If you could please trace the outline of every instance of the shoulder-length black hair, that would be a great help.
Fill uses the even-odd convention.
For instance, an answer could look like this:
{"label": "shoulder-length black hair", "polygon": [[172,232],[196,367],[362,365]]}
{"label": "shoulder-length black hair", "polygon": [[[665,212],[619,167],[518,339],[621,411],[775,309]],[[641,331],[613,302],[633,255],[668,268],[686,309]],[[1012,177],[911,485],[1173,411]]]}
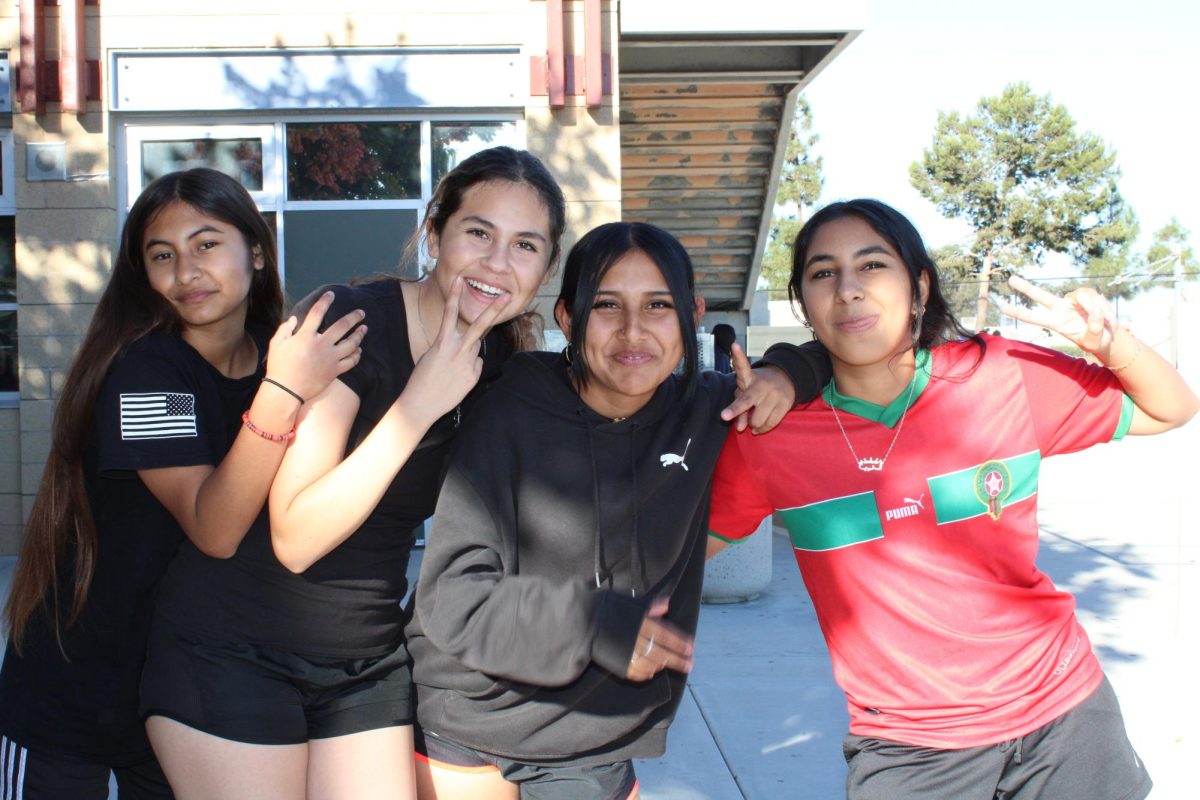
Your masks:
{"label": "shoulder-length black hair", "polygon": [[670,290],[680,327],[684,351],[683,378],[690,391],[694,386],[698,369],[695,315],[695,284],[693,266],[686,249],[673,235],[654,225],[636,222],[614,222],[600,225],[588,232],[576,243],[567,256],[560,293],[557,300],[571,320],[570,346],[572,354],[569,370],[577,387],[584,387],[591,376],[585,348],[589,317],[600,285],[606,273],[629,252],[641,251],[658,267]]}
{"label": "shoulder-length black hair", "polygon": [[[61,647],[61,631],[75,622],[84,608],[96,562],[97,535],[85,488],[82,460],[91,429],[95,404],[104,380],[114,360],[136,340],[156,330],[177,331],[181,321],[171,304],[151,287],[145,269],[143,249],[146,230],[165,206],[180,201],[208,216],[238,228],[250,252],[261,253],[264,267],[254,271],[250,289],[247,319],[274,328],[282,318],[284,300],[279,278],[274,236],[248,192],[235,180],[213,169],[199,168],[165,175],[152,182],[135,201],[125,222],[110,280],[99,301],[83,341],[69,371],[55,409],[51,448],[29,519],[4,615],[15,651],[20,653],[29,619],[47,603],[47,615]],[[69,609],[59,609],[59,565],[69,551],[72,571]]]}
{"label": "shoulder-length black hair", "polygon": [[964,327],[954,315],[940,287],[937,266],[930,256],[918,231],[906,217],[891,206],[874,199],[861,198],[828,204],[807,220],[797,236],[793,248],[792,272],[788,287],[789,299],[807,315],[802,292],[802,280],[809,247],[818,230],[825,224],[848,217],[855,217],[864,221],[893,247],[907,269],[913,298],[920,298],[919,277],[923,273],[928,276],[928,296],[924,304],[916,303],[916,314],[912,330],[912,349],[927,349],[946,342],[967,339],[973,340],[981,349],[986,347],[984,340]]}

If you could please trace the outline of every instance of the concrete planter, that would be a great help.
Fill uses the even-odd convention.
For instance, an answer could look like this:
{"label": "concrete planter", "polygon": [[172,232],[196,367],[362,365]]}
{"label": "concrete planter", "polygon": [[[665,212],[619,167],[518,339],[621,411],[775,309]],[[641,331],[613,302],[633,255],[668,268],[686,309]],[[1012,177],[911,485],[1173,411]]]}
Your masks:
{"label": "concrete planter", "polygon": [[715,604],[744,602],[757,598],[770,583],[772,575],[772,553],[773,519],[769,516],[761,522],[756,531],[744,540],[730,545],[706,563],[702,602]]}

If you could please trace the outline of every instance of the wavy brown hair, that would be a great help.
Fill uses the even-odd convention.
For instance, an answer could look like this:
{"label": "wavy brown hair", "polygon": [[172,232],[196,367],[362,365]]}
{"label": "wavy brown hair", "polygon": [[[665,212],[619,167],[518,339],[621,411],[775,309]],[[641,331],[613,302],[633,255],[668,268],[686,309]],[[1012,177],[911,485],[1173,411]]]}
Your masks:
{"label": "wavy brown hair", "polygon": [[[246,320],[274,327],[279,324],[285,306],[278,273],[274,236],[248,192],[237,181],[215,170],[200,168],[164,175],[150,184],[133,204],[124,226],[111,278],[99,301],[86,334],[66,378],[54,415],[51,448],[29,519],[4,614],[13,648],[20,654],[30,619],[44,608],[62,651],[62,632],[78,619],[85,606],[97,559],[97,532],[87,498],[83,464],[98,396],[112,363],[135,341],[154,331],[179,332],[181,322],[172,305],[149,285],[142,256],[145,231],[165,206],[180,201],[208,216],[234,226],[241,232],[249,249],[261,249],[265,268],[253,272]],[[70,604],[60,609],[60,579],[70,579]],[[60,569],[72,564],[69,576],[60,576]]]}
{"label": "wavy brown hair", "polygon": [[[474,185],[490,182],[508,182],[528,185],[536,192],[548,214],[551,249],[547,263],[547,272],[552,274],[560,256],[560,241],[566,226],[565,199],[560,186],[542,162],[530,152],[505,146],[496,146],[478,152],[463,160],[440,180],[428,204],[421,224],[405,248],[403,264],[415,263],[421,235],[431,233],[441,235],[449,219],[462,205],[466,192]],[[535,347],[541,321],[539,314],[527,311],[496,327],[515,350],[527,350]]]}

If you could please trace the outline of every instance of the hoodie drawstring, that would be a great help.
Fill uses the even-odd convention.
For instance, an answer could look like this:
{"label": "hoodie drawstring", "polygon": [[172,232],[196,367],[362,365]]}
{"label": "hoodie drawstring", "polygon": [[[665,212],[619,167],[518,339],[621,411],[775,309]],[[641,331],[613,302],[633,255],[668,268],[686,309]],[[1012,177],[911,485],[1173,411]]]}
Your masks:
{"label": "hoodie drawstring", "polygon": [[[638,598],[639,587],[648,585],[640,545],[638,524],[639,508],[636,500],[639,496],[638,492],[637,449],[635,440],[639,425],[632,423],[629,439],[629,455],[632,478],[632,496],[635,500],[632,511],[629,552],[631,583],[631,597]],[[594,432],[592,426],[585,424],[593,486],[594,528],[593,569],[596,589],[602,588],[604,579],[602,575],[603,559],[603,535],[602,531],[600,485],[596,457]],[[577,409],[577,414],[582,418],[584,414],[584,409]]]}
{"label": "hoodie drawstring", "polygon": [[633,422],[629,439],[630,447],[630,464],[633,488],[632,495],[634,499],[630,539],[631,591],[631,597],[638,597],[638,586],[646,587],[647,581],[639,541],[638,521],[640,508],[637,500],[640,496],[638,492],[638,479],[635,439],[638,425]]}
{"label": "hoodie drawstring", "polygon": [[[593,487],[594,531],[594,579],[597,590],[602,587],[601,570],[602,546],[600,490],[596,460],[593,428],[583,420],[587,435]],[[582,419],[584,413],[583,409],[577,409],[576,413]]]}

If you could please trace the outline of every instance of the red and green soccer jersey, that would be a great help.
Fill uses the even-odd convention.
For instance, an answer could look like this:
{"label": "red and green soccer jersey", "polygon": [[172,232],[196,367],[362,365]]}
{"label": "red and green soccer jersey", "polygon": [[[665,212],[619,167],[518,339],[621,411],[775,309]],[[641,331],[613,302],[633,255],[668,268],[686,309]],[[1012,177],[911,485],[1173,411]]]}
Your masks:
{"label": "red and green soccer jersey", "polygon": [[[1041,458],[1120,438],[1127,432],[1133,407],[1110,371],[1042,348],[988,336],[985,356],[971,343],[950,343],[920,354],[912,402],[883,470],[861,472],[846,443],[847,436],[859,456],[884,457],[910,395],[906,390],[887,408],[835,394],[832,384],[819,399],[794,409],[770,436],[730,435],[716,470],[710,525],[714,536],[732,541],[751,533],[766,514],[781,511],[831,655],[835,676],[848,697],[851,733],[929,747],[957,749],[1008,740],[1036,729],[1076,706],[1098,686],[1103,675],[1075,613],[1072,595],[1060,591],[1036,568],[1038,475]],[[846,435],[841,432],[828,402],[836,403]]]}

